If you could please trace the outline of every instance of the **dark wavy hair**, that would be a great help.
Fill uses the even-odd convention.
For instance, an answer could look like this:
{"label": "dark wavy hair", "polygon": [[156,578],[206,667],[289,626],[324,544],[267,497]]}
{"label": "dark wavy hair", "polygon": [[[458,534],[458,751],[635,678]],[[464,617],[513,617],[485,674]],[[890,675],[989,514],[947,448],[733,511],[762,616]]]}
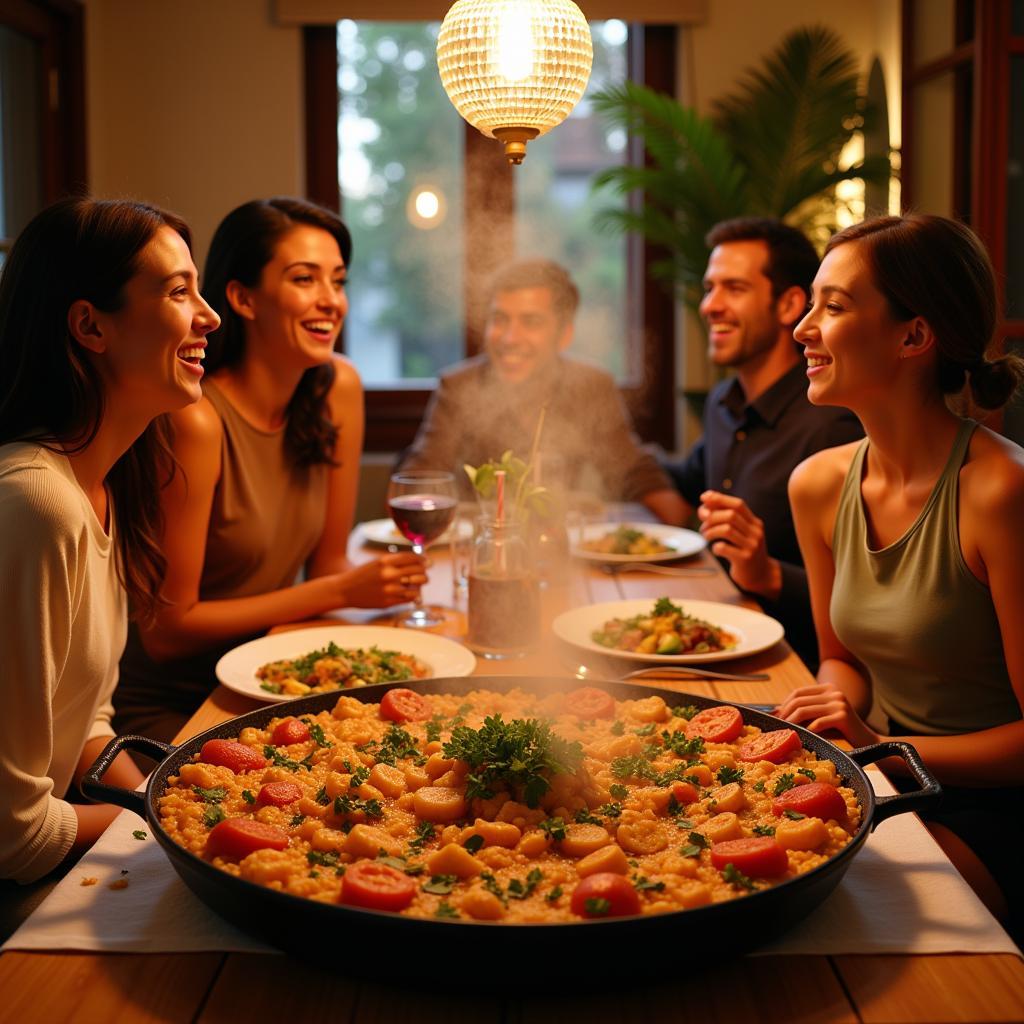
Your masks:
{"label": "dark wavy hair", "polygon": [[819,259],[813,245],[800,230],[777,219],[757,217],[739,217],[716,223],[705,237],[705,243],[710,250],[724,243],[744,241],[764,241],[768,250],[768,262],[762,271],[771,283],[772,298],[777,299],[792,286],[800,287],[810,299],[812,283],[819,266]]}
{"label": "dark wavy hair", "polygon": [[1005,406],[1024,378],[1024,360],[1014,354],[998,356],[992,350],[998,317],[995,277],[987,251],[974,233],[961,222],[934,215],[917,214],[874,218],[847,228],[833,236],[826,247],[826,254],[842,244],[857,241],[875,282],[887,301],[893,318],[902,322],[923,316],[936,336],[938,385],[943,395],[959,394],[968,382],[974,402],[983,409],[992,410]]}
{"label": "dark wavy hair", "polygon": [[[141,202],[76,197],[60,201],[38,214],[15,241],[0,276],[0,444],[29,439],[53,450],[74,454],[85,450],[96,436],[109,400],[97,369],[68,330],[68,310],[74,301],[86,300],[102,311],[115,312],[123,305],[123,287],[138,270],[140,253],[163,225],[175,230],[191,249],[191,234],[186,224],[175,215]],[[160,545],[162,518],[159,494],[174,473],[166,418],[157,417],[113,466],[107,477],[117,527],[117,568],[135,617],[148,622],[157,607],[166,564]]]}
{"label": "dark wavy hair", "polygon": [[[221,317],[221,327],[207,336],[208,348],[204,362],[207,373],[238,364],[245,353],[245,322],[232,308],[227,297],[227,286],[233,280],[249,288],[258,285],[262,271],[273,257],[275,247],[280,238],[299,224],[322,228],[335,239],[346,267],[350,264],[352,246],[350,234],[338,216],[326,208],[298,198],[275,197],[245,203],[232,211],[222,220],[212,239],[204,270],[202,291],[205,298]],[[295,465],[301,467],[322,463],[333,464],[338,429],[332,422],[327,407],[327,397],[334,380],[334,366],[331,362],[305,371],[286,409],[285,448]]]}

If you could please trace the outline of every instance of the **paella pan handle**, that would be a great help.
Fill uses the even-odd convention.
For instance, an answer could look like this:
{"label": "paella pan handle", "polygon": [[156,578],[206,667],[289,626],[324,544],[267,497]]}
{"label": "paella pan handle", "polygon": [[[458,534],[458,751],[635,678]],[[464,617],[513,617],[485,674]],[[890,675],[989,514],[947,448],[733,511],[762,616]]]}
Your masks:
{"label": "paella pan handle", "polygon": [[112,803],[125,808],[145,818],[145,801],[143,793],[103,783],[101,779],[119,753],[125,750],[135,750],[160,762],[177,748],[167,744],[137,735],[116,736],[107,744],[94,763],[84,774],[80,786],[82,793],[91,800],[104,803]]}
{"label": "paella pan handle", "polygon": [[925,765],[915,747],[903,741],[890,740],[852,750],[847,755],[861,767],[891,756],[902,757],[912,777],[922,789],[909,793],[877,797],[873,828],[886,819],[897,814],[936,808],[942,799],[942,790],[937,780]]}

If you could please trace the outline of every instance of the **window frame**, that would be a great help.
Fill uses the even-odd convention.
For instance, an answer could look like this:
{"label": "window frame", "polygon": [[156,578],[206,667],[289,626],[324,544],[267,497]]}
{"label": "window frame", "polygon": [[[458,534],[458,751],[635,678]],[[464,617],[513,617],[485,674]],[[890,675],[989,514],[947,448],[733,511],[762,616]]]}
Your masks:
{"label": "window frame", "polygon": [[[0,25],[37,40],[41,44],[42,74],[38,86],[42,99],[43,122],[40,126],[42,182],[41,192],[43,204],[47,205],[68,194],[87,192],[87,180],[84,51],[84,8],[79,0],[4,0],[0,5]],[[14,239],[0,238],[0,249],[6,251]]]}
{"label": "window frame", "polygon": [[954,88],[953,151],[953,175],[954,211],[943,211],[966,219],[988,248],[999,290],[1000,337],[1024,341],[1024,318],[1006,319],[1005,287],[1007,224],[1007,182],[1010,57],[1024,55],[1024,36],[1011,34],[1011,0],[975,0],[971,22],[969,4],[957,0],[954,18],[954,41],[947,52],[920,65],[914,63],[915,13],[920,0],[902,0],[902,204],[905,209],[913,209],[913,147],[914,95],[916,87],[948,72],[958,75]]}
{"label": "window frame", "polygon": [[[642,342],[630,356],[634,379],[620,388],[641,439],[672,449],[675,443],[675,300],[669,290],[651,278],[650,265],[658,259],[657,250],[640,237],[628,237],[627,295],[629,323],[641,326]],[[473,229],[484,222],[491,231],[511,230],[515,215],[514,172],[497,145],[466,123],[464,153],[467,188],[464,198],[465,236],[469,240],[464,253],[464,299],[467,312],[464,351],[467,357],[480,351],[482,340],[482,299],[488,277],[493,270],[472,248],[471,240],[481,235]],[[303,27],[306,149],[306,187],[309,198],[338,212],[342,205],[337,172],[338,68],[335,24]],[[434,389],[412,381],[408,386],[365,386],[366,424],[364,450],[376,452],[400,451],[411,444]],[[676,26],[630,23],[629,69],[642,68],[642,80],[652,88],[674,96],[676,88]],[[485,172],[491,186],[482,200],[477,189],[471,195],[467,184]],[[631,158],[643,158],[636,140],[631,141]]]}

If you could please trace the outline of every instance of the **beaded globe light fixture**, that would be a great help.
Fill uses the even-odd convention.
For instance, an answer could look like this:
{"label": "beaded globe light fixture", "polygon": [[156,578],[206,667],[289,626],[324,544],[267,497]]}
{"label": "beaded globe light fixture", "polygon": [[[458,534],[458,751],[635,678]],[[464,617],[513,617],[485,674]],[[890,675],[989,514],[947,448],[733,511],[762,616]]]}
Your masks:
{"label": "beaded globe light fixture", "polygon": [[502,141],[509,163],[518,164],[524,160],[527,142],[549,131],[565,119],[584,93],[592,65],[592,45],[589,24],[573,0],[457,0],[448,12],[440,28],[436,51],[442,84],[459,114],[486,136]]}

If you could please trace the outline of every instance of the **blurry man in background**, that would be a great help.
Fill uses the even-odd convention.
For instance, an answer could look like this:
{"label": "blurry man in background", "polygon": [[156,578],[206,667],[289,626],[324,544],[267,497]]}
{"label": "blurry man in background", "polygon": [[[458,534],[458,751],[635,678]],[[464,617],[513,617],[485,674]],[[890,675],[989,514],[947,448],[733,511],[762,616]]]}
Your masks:
{"label": "blurry man in background", "polygon": [[595,468],[608,499],[643,502],[661,521],[679,524],[686,513],[686,505],[654,457],[641,449],[614,381],[608,373],[563,355],[572,340],[579,293],[568,273],[555,262],[537,259],[512,264],[499,271],[490,286],[483,352],[443,372],[414,442],[402,460],[402,469],[432,468],[454,471],[466,498],[472,493],[462,465],[478,466],[510,449],[521,458],[528,458],[541,410],[546,409],[540,449],[564,456],[569,486],[574,486],[585,463]]}
{"label": "blurry man in background", "polygon": [[801,349],[793,340],[793,328],[805,313],[819,260],[812,245],[801,232],[776,220],[740,217],[716,225],[705,239],[712,250],[705,276],[700,312],[708,328],[709,358],[715,365],[735,369],[735,375],[717,385],[708,396],[704,412],[704,434],[680,464],[667,467],[689,509],[696,509],[702,531],[715,555],[727,562],[730,575],[739,588],[757,597],[767,613],[783,622],[789,642],[814,671],[818,660],[806,579],[787,497],[787,478],[798,463],[816,451],[849,442],[864,435],[858,420],[845,409],[811,406],[806,397],[806,369]]}

